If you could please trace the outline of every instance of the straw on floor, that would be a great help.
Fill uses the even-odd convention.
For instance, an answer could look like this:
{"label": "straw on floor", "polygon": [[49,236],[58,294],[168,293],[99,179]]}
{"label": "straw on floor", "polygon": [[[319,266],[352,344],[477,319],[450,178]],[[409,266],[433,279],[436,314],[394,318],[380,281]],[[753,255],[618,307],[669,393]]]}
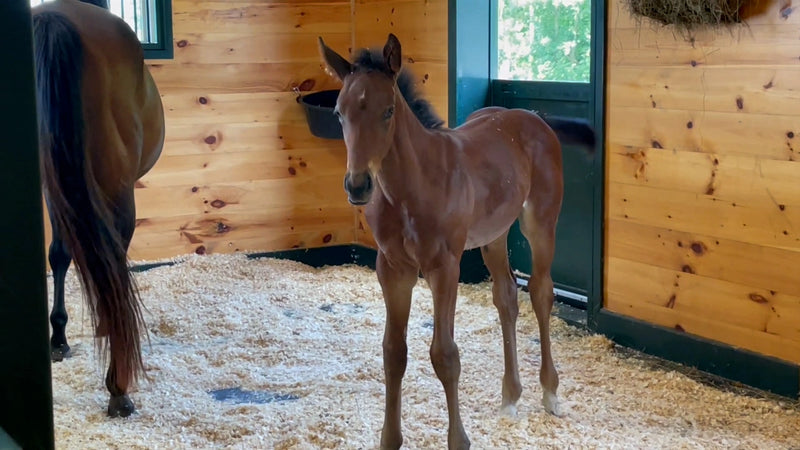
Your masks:
{"label": "straw on floor", "polygon": [[[136,274],[147,309],[146,315],[151,341],[144,356],[151,378],[131,394],[139,412],[126,420],[105,417],[104,368],[97,363],[88,318],[84,316],[76,274],[68,274],[67,301],[71,319],[67,329],[75,356],[53,366],[54,404],[57,449],[127,448],[376,449],[383,415],[382,337],[385,313],[374,271],[354,266],[315,269],[292,261],[213,255],[185,257],[174,265]],[[519,357],[524,390],[516,418],[499,415],[502,362],[501,334],[488,283],[460,286],[455,333],[462,359],[460,394],[464,423],[475,449],[611,448],[800,449],[800,413],[796,402],[736,393],[700,383],[687,376],[618,349],[606,338],[590,335],[553,317],[554,355],[561,378],[560,394],[567,407],[565,417],[548,416],[540,405],[538,330],[526,293],[520,293],[521,315],[518,323]],[[408,335],[409,364],[404,383],[403,413],[404,449],[445,448],[447,418],[443,390],[429,362],[428,351],[432,330],[430,293],[422,279],[415,290]]]}

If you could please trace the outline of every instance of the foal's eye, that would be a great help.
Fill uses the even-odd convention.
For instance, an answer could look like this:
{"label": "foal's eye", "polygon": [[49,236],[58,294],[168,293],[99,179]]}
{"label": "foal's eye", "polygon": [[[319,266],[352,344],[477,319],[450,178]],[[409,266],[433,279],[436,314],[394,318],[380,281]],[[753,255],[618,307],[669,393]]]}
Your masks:
{"label": "foal's eye", "polygon": [[385,111],[383,116],[384,120],[388,120],[389,119],[393,116],[394,112],[394,106],[389,106]]}
{"label": "foal's eye", "polygon": [[336,109],[332,112],[341,123],[343,119],[341,114],[339,110],[337,109]]}

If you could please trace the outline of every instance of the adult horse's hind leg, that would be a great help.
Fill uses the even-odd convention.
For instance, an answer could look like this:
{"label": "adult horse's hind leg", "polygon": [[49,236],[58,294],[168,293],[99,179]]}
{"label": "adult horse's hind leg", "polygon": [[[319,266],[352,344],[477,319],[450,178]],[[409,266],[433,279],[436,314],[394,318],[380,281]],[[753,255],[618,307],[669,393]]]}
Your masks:
{"label": "adult horse's hind leg", "polygon": [[493,281],[492,291],[494,304],[498,311],[502,329],[505,366],[502,385],[502,398],[501,411],[513,415],[516,411],[516,403],[520,397],[522,389],[519,377],[516,337],[516,322],[519,310],[517,299],[517,286],[509,265],[507,249],[507,241],[508,231],[499,238],[493,242],[481,248],[481,252],[484,263],[489,271]]}
{"label": "adult horse's hind leg", "polygon": [[53,305],[49,319],[52,327],[51,344],[51,360],[57,362],[71,356],[71,350],[66,337],[66,325],[68,321],[68,316],[65,305],[65,277],[72,260],[72,257],[56,226],[51,219],[52,229],[52,238],[48,254],[48,259],[53,275],[54,296]]}
{"label": "adult horse's hind leg", "polygon": [[[106,386],[110,394],[107,413],[111,417],[127,417],[135,411],[135,405],[127,394],[128,388],[132,380],[129,380],[127,374],[114,365],[114,360],[112,356],[106,377]],[[133,188],[125,190],[115,204],[115,226],[119,232],[123,247],[127,253],[135,228],[135,206]],[[117,352],[122,352],[126,350],[119,348],[121,344],[110,341],[110,352],[113,356]],[[100,332],[104,331],[105,324],[99,324]]]}
{"label": "adult horse's hind leg", "polygon": [[397,449],[401,447],[403,439],[401,429],[401,386],[407,363],[407,351],[406,334],[411,302],[412,291],[418,279],[418,268],[408,264],[397,263],[390,265],[384,253],[379,250],[376,265],[376,271],[383,293],[386,310],[386,322],[383,343],[384,368],[386,391],[385,414],[381,437],[381,449]]}
{"label": "adult horse's hind leg", "polygon": [[547,411],[555,415],[560,415],[557,393],[559,378],[552,359],[550,335],[550,316],[554,300],[553,283],[550,272],[554,254],[556,225],[560,204],[561,194],[548,198],[539,198],[537,204],[529,198],[520,217],[520,224],[521,230],[531,246],[533,265],[533,272],[528,287],[533,308],[537,318],[540,334],[541,361],[540,380],[543,390],[542,404]]}

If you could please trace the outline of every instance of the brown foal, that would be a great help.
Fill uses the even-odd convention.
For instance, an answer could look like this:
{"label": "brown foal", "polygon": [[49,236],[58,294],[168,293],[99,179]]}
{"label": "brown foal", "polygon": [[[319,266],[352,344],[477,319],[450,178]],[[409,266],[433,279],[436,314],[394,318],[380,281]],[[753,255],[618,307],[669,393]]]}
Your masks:
{"label": "brown foal", "polygon": [[517,288],[507,255],[507,238],[511,225],[519,218],[521,229],[531,246],[533,261],[530,296],[539,325],[542,359],[540,378],[543,389],[543,405],[548,412],[558,415],[558,378],[550,348],[549,319],[553,302],[553,284],[550,273],[563,188],[560,138],[594,150],[594,132],[586,123],[567,119],[550,119],[546,121],[531,111],[493,107],[474,112],[460,128],[444,129],[439,121],[428,127],[419,121],[419,109],[398,83],[406,74],[401,72],[401,47],[397,38],[390,34],[381,58],[362,57],[352,64],[318,40],[324,61],[343,83],[335,111],[341,122],[347,151],[347,172],[343,181],[351,204],[366,205],[366,217],[378,245],[377,274],[382,289],[387,313],[383,346],[386,393],[385,415],[381,438],[381,448],[399,448],[402,444],[401,421],[401,383],[407,364],[406,332],[412,294],[420,269],[433,293],[434,327],[430,355],[434,369],[444,388],[449,416],[448,448],[468,448],[470,444],[459,413],[458,384],[461,369],[458,348],[454,340],[454,320],[461,256],[466,249],[479,248],[493,281],[493,301],[498,311],[502,328],[505,365],[502,386],[502,408],[513,412],[521,393],[516,348]]}

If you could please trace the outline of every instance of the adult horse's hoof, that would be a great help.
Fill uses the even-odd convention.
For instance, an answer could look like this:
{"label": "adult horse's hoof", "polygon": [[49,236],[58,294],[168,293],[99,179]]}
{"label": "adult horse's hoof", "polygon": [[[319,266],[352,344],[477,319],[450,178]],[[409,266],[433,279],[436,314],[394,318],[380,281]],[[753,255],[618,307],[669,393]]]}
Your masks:
{"label": "adult horse's hoof", "polygon": [[108,406],[108,410],[107,412],[109,417],[129,417],[135,410],[135,406],[127,394],[116,396],[111,396]]}
{"label": "adult horse's hoof", "polygon": [[67,344],[63,344],[57,347],[51,347],[51,362],[62,362],[65,358],[69,358],[72,356],[70,346]]}

